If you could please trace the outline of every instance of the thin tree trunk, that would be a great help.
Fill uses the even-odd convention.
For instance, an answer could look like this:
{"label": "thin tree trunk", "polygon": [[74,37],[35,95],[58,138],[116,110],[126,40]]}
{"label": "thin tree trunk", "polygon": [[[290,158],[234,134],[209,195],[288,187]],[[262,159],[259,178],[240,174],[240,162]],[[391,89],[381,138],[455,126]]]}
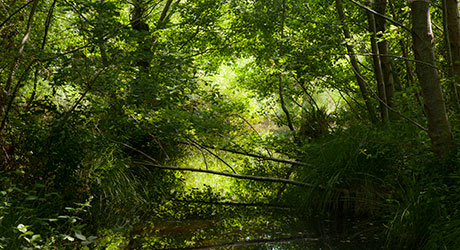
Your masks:
{"label": "thin tree trunk", "polygon": [[[409,60],[404,60],[404,62],[406,70],[406,76],[407,82],[409,86],[415,86],[415,82],[413,74],[413,70],[409,62]],[[409,54],[407,49],[408,45],[408,44],[405,43],[404,38],[400,38],[399,41],[400,47],[404,58],[409,58]],[[393,5],[392,0],[388,1],[391,13],[394,20],[398,20],[398,18]],[[421,95],[418,89],[415,89],[415,94],[417,101],[420,106],[422,106]],[[398,28],[398,33],[402,34],[400,30]]]}
{"label": "thin tree trunk", "polygon": [[144,21],[145,15],[145,7],[143,6],[143,2],[139,0],[135,0],[132,4],[133,4],[133,9],[131,13],[131,18],[130,23],[132,28],[137,31],[143,33],[140,40],[138,41],[139,47],[137,50],[139,58],[136,60],[136,64],[144,71],[148,71],[150,67],[150,62],[152,57],[151,54],[151,39],[148,38],[149,34],[148,33],[150,29],[149,25]]}
{"label": "thin tree trunk", "polygon": [[[2,93],[0,91],[0,107],[3,114],[2,125],[1,123],[0,132],[4,128],[8,115],[8,111],[11,106],[13,100],[14,100],[17,88],[19,88],[19,81],[16,89],[15,88],[12,92],[11,89],[14,80],[22,57],[24,52],[25,46],[29,39],[32,29],[32,25],[36,9],[39,1],[35,0],[33,3],[29,16],[27,24],[26,31],[22,39],[16,56],[11,66],[10,72],[4,88]],[[32,65],[33,60],[29,65]],[[28,67],[27,71],[30,69]]]}
{"label": "thin tree trunk", "polygon": [[158,21],[158,25],[162,25],[166,19],[168,12],[173,1],[174,0],[168,0],[165,5],[162,12],[160,17]]}
{"label": "thin tree trunk", "polygon": [[380,58],[379,55],[379,51],[376,39],[376,33],[375,18],[373,14],[367,12],[369,31],[371,34],[371,44],[373,63],[374,75],[377,83],[377,87],[380,105],[380,111],[382,122],[386,123],[389,120],[388,107],[384,104],[388,101],[386,99],[384,79],[382,71]]}
{"label": "thin tree trunk", "polygon": [[[290,113],[285,104],[284,98],[284,94],[283,79],[281,69],[280,70],[278,77],[278,87],[281,107],[286,116],[286,121],[287,119],[288,126],[291,131],[295,131],[290,114]],[[280,33],[281,39],[279,46],[279,52],[281,58],[284,55],[283,51],[284,29],[286,1],[284,0],[283,0],[282,6],[281,27]]]}
{"label": "thin tree trunk", "polygon": [[422,89],[425,110],[427,115],[428,131],[432,144],[432,148],[439,158],[443,158],[452,147],[452,135],[449,123],[444,100],[442,94],[440,79],[436,68],[429,65],[435,65],[435,57],[432,42],[433,36],[431,28],[431,23],[429,9],[429,0],[409,0],[412,14],[413,36],[413,45],[416,61],[416,70]]}
{"label": "thin tree trunk", "polygon": [[[48,39],[48,34],[50,25],[53,18],[54,9],[56,4],[57,0],[53,0],[53,1],[49,10],[48,9],[47,17],[45,23],[45,28],[43,37],[40,49],[41,53],[43,53],[45,47]],[[28,101],[28,105],[29,107],[34,100],[36,94],[37,88],[37,78],[39,70],[38,71],[38,67],[35,71],[34,76],[34,85],[32,93]]]}
{"label": "thin tree trunk", "polygon": [[455,107],[459,110],[460,108],[459,98],[458,94],[460,94],[460,27],[459,8],[459,4],[458,0],[443,0],[444,18],[444,23],[445,31],[447,27],[447,32],[445,32],[447,46],[448,48],[448,59],[450,60],[452,76],[454,77],[452,92]]}
{"label": "thin tree trunk", "polygon": [[[380,16],[376,15],[375,18],[377,35],[379,39],[378,44],[379,54],[385,87],[385,91],[386,101],[389,107],[394,107],[394,101],[393,101],[395,93],[394,83],[395,83],[393,74],[392,69],[392,63],[391,58],[385,55],[389,55],[389,49],[387,40],[381,38],[386,30],[386,20]],[[374,6],[375,10],[382,15],[386,15],[385,14],[387,4],[387,0],[374,0]],[[389,117],[394,118],[394,114],[391,113]]]}
{"label": "thin tree trunk", "polygon": [[[363,77],[360,73],[358,64],[353,47],[347,41],[347,49],[350,59],[351,66],[356,77],[360,90],[368,111],[370,120],[374,123],[377,122],[375,109],[374,108],[369,97],[369,94]],[[342,26],[343,33],[346,40],[350,40],[351,36],[349,31],[345,23],[345,16],[341,0],[335,0],[337,13],[338,13],[339,20]]]}

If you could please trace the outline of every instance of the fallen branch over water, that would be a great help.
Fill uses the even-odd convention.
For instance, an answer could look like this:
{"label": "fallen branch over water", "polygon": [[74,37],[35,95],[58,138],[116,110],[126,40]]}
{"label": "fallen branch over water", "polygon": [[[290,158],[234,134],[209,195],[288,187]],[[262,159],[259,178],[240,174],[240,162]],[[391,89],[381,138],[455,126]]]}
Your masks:
{"label": "fallen branch over water", "polygon": [[157,164],[149,163],[137,162],[133,162],[140,165],[142,165],[160,169],[164,169],[178,171],[200,172],[205,173],[230,177],[240,179],[246,179],[251,180],[268,182],[283,183],[300,186],[304,187],[308,187],[312,188],[317,187],[324,189],[324,187],[315,185],[308,183],[286,179],[271,177],[256,176],[231,173],[217,171],[211,170],[201,169],[186,167],[180,167],[166,166]]}
{"label": "fallen branch over water", "polygon": [[289,237],[291,238],[269,239],[250,240],[244,241],[232,242],[213,245],[196,247],[180,248],[172,248],[162,249],[165,250],[176,250],[180,249],[187,250],[198,250],[213,249],[226,247],[243,246],[253,245],[266,244],[283,243],[302,240],[307,241],[318,241],[319,239],[320,238],[302,237]]}
{"label": "fallen branch over water", "polygon": [[[307,163],[284,159],[277,158],[260,155],[244,152],[238,151],[233,149],[219,148],[212,146],[200,144],[200,146],[205,148],[212,149],[229,152],[231,153],[238,154],[246,156],[260,159],[265,160],[277,162],[290,164],[295,165],[308,166],[312,166],[312,165]],[[186,144],[188,143],[183,143]]]}

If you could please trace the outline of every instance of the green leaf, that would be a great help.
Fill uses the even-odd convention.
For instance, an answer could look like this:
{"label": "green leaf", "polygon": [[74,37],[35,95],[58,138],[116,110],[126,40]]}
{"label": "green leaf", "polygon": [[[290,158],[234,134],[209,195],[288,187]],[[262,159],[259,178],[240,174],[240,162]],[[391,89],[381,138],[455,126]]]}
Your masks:
{"label": "green leaf", "polygon": [[82,232],[75,232],[75,237],[83,241],[85,241],[88,239],[82,234],[80,233]]}
{"label": "green leaf", "polygon": [[40,234],[36,234],[31,237],[31,242],[40,241],[42,240],[40,239],[42,239]]}
{"label": "green leaf", "polygon": [[27,227],[29,227],[22,224],[19,224],[17,227],[17,228],[20,232],[25,233],[27,232]]}
{"label": "green leaf", "polygon": [[64,235],[63,238],[65,240],[67,240],[72,242],[76,239],[68,235]]}
{"label": "green leaf", "polygon": [[26,197],[25,201],[26,200],[31,201],[32,200],[36,200],[39,198],[36,196],[31,195],[31,196]]}

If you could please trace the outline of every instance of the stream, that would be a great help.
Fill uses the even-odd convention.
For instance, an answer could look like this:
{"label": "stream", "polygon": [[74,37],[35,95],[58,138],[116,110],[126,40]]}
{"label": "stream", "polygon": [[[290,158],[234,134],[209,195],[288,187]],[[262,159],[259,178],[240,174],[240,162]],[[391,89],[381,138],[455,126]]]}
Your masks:
{"label": "stream", "polygon": [[[297,249],[380,249],[377,236],[370,237],[359,234],[359,222],[350,223],[344,222],[341,226],[337,226],[337,222],[315,219],[307,219],[298,217],[294,211],[286,209],[254,208],[232,208],[231,212],[220,213],[213,213],[208,216],[202,216],[196,218],[178,219],[158,219],[151,222],[148,229],[144,229],[139,238],[142,238],[142,247],[148,249],[242,249],[274,249],[278,250]],[[138,241],[135,249],[140,246]]]}

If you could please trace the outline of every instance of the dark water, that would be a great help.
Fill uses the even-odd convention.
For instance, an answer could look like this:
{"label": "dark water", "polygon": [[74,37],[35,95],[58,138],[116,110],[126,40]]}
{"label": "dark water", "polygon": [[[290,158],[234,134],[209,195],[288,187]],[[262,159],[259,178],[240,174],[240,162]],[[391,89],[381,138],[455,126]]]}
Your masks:
{"label": "dark water", "polygon": [[268,249],[279,250],[292,249],[380,249],[379,240],[376,236],[369,237],[370,233],[361,234],[359,222],[353,223],[301,218],[292,210],[282,210],[258,208],[240,208],[221,214],[214,214],[199,218],[192,218],[161,220],[153,221],[147,230],[143,231],[141,246],[146,249]]}

